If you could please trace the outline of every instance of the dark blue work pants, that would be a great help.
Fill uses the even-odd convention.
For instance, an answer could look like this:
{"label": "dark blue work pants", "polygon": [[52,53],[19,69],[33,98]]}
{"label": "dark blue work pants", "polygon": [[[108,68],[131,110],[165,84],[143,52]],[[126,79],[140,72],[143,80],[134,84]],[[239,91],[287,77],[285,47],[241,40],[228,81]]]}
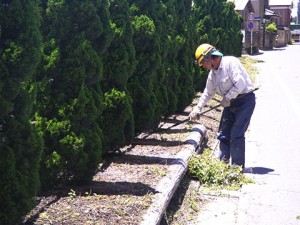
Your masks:
{"label": "dark blue work pants", "polygon": [[244,168],[245,164],[245,133],[249,125],[251,117],[253,113],[255,106],[255,93],[250,93],[242,97],[239,97],[231,101],[231,105],[224,108],[221,119],[219,129],[218,139],[220,140],[220,154],[219,156],[220,160],[229,161],[231,156],[231,165],[238,165]]}

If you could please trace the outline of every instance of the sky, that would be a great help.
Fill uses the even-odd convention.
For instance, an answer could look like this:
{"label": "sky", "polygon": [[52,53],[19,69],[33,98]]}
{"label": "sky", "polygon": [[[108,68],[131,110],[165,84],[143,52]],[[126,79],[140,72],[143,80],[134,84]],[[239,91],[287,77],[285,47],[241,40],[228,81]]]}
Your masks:
{"label": "sky", "polygon": [[294,6],[292,10],[292,17],[293,17],[297,16],[297,12],[298,8],[297,10],[299,0],[293,0],[293,6]]}

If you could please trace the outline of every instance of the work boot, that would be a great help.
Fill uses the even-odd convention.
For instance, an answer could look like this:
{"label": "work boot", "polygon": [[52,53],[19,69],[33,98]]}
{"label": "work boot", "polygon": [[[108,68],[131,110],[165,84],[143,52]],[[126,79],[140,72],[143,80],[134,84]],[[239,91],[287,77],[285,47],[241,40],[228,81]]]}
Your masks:
{"label": "work boot", "polygon": [[244,169],[243,167],[242,173],[253,173],[253,169],[250,167],[245,167]]}

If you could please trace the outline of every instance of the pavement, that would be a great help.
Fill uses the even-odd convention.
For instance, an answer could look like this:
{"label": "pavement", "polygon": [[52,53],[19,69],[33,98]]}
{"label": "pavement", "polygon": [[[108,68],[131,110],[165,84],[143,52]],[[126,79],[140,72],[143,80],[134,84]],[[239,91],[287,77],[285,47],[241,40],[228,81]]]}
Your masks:
{"label": "pavement", "polygon": [[248,137],[246,157],[246,167],[253,167],[253,174],[247,175],[257,183],[251,185],[245,185],[242,190],[242,194],[240,199],[237,224],[241,224],[250,225],[254,224],[292,225],[300,224],[300,173],[299,152],[300,140],[299,136],[300,122],[300,69],[299,65],[300,45],[289,45],[289,46],[271,51],[266,51],[261,54],[253,57],[265,62],[259,64],[260,74],[259,72],[257,83],[261,88],[257,93],[257,105],[250,126]]}

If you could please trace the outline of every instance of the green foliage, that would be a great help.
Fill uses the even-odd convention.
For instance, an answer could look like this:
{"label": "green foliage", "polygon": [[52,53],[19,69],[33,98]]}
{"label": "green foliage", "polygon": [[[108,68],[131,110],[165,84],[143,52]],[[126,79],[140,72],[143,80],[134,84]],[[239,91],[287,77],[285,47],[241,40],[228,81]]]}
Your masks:
{"label": "green foliage", "polygon": [[[240,15],[234,11],[234,5],[231,3],[226,3],[223,1],[196,1],[195,8],[195,21],[199,21],[196,25],[196,31],[199,40],[196,42],[202,43],[207,42],[215,46],[225,53],[223,49],[224,47],[229,50],[228,46],[230,43],[231,51],[235,51],[235,48],[231,48],[236,46],[232,40],[236,36],[240,42],[242,37],[241,30],[240,32],[241,20]],[[228,52],[228,54],[233,54],[234,53]],[[240,44],[239,42],[235,44]]]}
{"label": "green foliage", "polygon": [[0,205],[1,209],[0,216],[0,223],[7,223],[10,219],[11,216],[15,222],[17,217],[18,213],[17,203],[14,195],[19,184],[17,178],[17,174],[13,149],[4,144],[0,143],[0,149],[1,147],[0,156],[1,157],[0,164],[0,178],[1,176],[0,183],[1,190],[0,199]]}
{"label": "green foliage", "polygon": [[273,22],[269,23],[265,26],[267,27],[264,29],[268,32],[275,32],[273,33],[277,32],[277,28],[275,23]]}
{"label": "green foliage", "polygon": [[26,214],[34,204],[33,198],[38,192],[40,183],[39,176],[39,165],[43,144],[35,129],[29,122],[32,111],[34,85],[30,84],[34,77],[40,58],[40,53],[41,37],[39,29],[40,19],[38,12],[38,2],[33,0],[27,1],[7,1],[7,5],[1,3],[0,10],[0,25],[1,29],[0,36],[0,139],[0,186],[1,190],[0,199],[0,224],[16,224],[20,222],[20,218]]}
{"label": "green foliage", "polygon": [[[134,136],[134,126],[132,100],[127,89],[128,79],[133,75],[137,62],[135,55],[135,48],[133,42],[133,29],[131,25],[131,21],[129,11],[129,5],[127,0],[112,0],[109,8],[111,19],[111,28],[113,32],[113,39],[104,56],[104,76],[101,87],[104,93],[103,106],[103,114],[102,112],[100,123],[103,130],[104,140],[104,146],[105,152],[117,150],[120,147],[131,142]],[[113,127],[112,124],[118,124]]]}
{"label": "green foliage", "polygon": [[133,29],[131,25],[130,26],[131,21],[129,13],[129,6],[127,0],[115,0],[111,2],[109,9],[112,21],[111,26],[113,33],[113,37],[112,41],[107,50],[104,56],[104,76],[101,88],[104,92],[109,91],[114,88],[123,91],[127,89],[128,80],[132,75],[136,67],[137,61],[135,55],[135,48],[133,42]]}
{"label": "green foliage", "polygon": [[[196,39],[195,42],[194,51],[201,43],[209,43],[214,46],[226,55],[240,56],[242,52],[242,40],[243,36],[241,32],[241,28],[242,20],[241,16],[234,10],[234,4],[230,2],[215,0],[198,0],[194,2],[192,20],[195,24],[194,26]],[[203,90],[205,85],[205,81],[207,77],[207,72],[201,71],[196,67],[194,75],[194,86],[196,90]]]}
{"label": "green foliage", "polygon": [[75,1],[52,0],[42,1],[30,0],[26,1],[16,0],[0,5],[0,143],[1,147],[0,158],[1,175],[1,186],[3,190],[0,201],[8,209],[0,215],[1,223],[14,225],[32,206],[32,197],[39,190],[40,182],[43,190],[59,184],[72,181],[83,183],[90,181],[101,159],[102,155],[109,151],[115,151],[123,145],[130,143],[136,133],[157,127],[162,117],[184,109],[192,101],[195,91],[204,88],[207,76],[207,72],[193,65],[195,48],[201,43],[208,42],[227,54],[239,56],[242,49],[241,18],[234,10],[234,5],[223,0],[175,0],[153,1],[131,0]]}
{"label": "green foliage", "polygon": [[133,27],[137,33],[138,32],[141,35],[143,35],[150,38],[150,37],[154,35],[155,31],[155,26],[153,21],[148,17],[144,15],[140,15],[142,16],[135,16],[133,23],[132,22]]}
{"label": "green foliage", "polygon": [[132,1],[129,2],[133,4],[130,6],[133,22],[132,21],[134,32],[133,41],[135,45],[136,53],[136,58],[139,59],[136,69],[128,83],[128,89],[133,99],[133,108],[135,125],[135,130],[138,132],[148,129],[152,129],[158,125],[162,115],[168,115],[182,109],[189,104],[194,95],[194,91],[192,87],[192,76],[191,72],[193,65],[189,56],[193,50],[192,30],[190,19],[191,1],[181,1],[169,0],[162,2],[156,2]]}
{"label": "green foliage", "polygon": [[[108,151],[117,150],[118,148],[130,143],[133,140],[134,136],[133,115],[131,110],[132,100],[129,95],[124,92],[121,92],[113,89],[109,92],[105,93],[105,97],[103,103],[103,107],[102,122],[101,122],[103,129],[103,133],[105,137],[106,149]],[[112,126],[112,124],[118,124],[118,126]]]}
{"label": "green foliage", "polygon": [[202,185],[210,187],[224,188],[235,189],[239,189],[243,183],[248,182],[242,172],[242,168],[237,166],[231,166],[222,161],[211,157],[212,151],[208,149],[200,155],[196,155],[189,161],[188,170],[188,175],[199,180]]}
{"label": "green foliage", "polygon": [[[190,103],[194,96],[193,81],[193,76],[192,72],[194,66],[190,58],[191,57],[185,57],[189,55],[194,51],[194,44],[193,40],[194,34],[194,29],[192,29],[192,24],[190,19],[191,11],[190,5],[193,3],[190,1],[176,1],[175,6],[175,15],[179,15],[176,19],[173,26],[175,27],[174,33],[175,37],[173,38],[174,42],[170,44],[170,48],[169,51],[173,54],[174,60],[167,63],[174,68],[174,75],[173,77],[172,71],[168,78],[168,83],[176,81],[176,85],[171,86],[170,94],[174,94],[176,96],[175,101],[172,99],[170,99],[170,105],[173,101],[176,103],[174,111],[171,110],[167,111],[170,113],[174,113],[176,111],[183,110]],[[178,74],[178,77],[175,75]]]}
{"label": "green foliage", "polygon": [[103,136],[100,123],[99,123],[102,110],[102,95],[100,83],[103,78],[103,65],[102,54],[107,48],[111,41],[112,34],[108,17],[108,5],[106,1],[98,2],[85,1],[81,2],[58,2],[50,1],[42,8],[45,16],[43,23],[44,33],[43,60],[38,71],[37,96],[36,107],[37,111],[35,115],[36,125],[45,142],[45,151],[43,155],[41,167],[42,187],[47,188],[62,182],[74,181],[82,183],[90,181],[103,153]]}
{"label": "green foliage", "polygon": [[292,38],[290,38],[288,44],[293,45],[295,42],[296,41]]}
{"label": "green foliage", "polygon": [[152,14],[154,9],[158,9],[161,3],[157,2],[148,2],[147,8],[144,1],[133,1],[139,10],[133,12],[132,16],[133,37],[133,41],[136,51],[136,58],[139,59],[135,70],[132,75],[132,78],[128,80],[128,89],[130,94],[134,100],[133,105],[133,110],[135,125],[135,131],[139,132],[146,129],[150,129],[154,127],[159,123],[162,110],[162,106],[159,101],[160,92],[160,88],[158,84],[158,79],[160,69],[162,66],[162,57],[160,48],[162,44],[160,37],[161,32],[158,18],[159,10],[155,16]]}

